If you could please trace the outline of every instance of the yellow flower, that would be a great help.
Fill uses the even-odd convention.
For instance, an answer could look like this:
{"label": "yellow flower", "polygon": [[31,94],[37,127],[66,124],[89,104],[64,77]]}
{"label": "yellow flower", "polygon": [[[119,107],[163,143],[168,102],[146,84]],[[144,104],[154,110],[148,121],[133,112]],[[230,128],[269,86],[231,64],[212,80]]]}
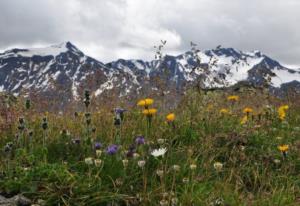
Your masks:
{"label": "yellow flower", "polygon": [[175,114],[173,113],[171,113],[167,115],[166,118],[167,122],[173,122],[175,119]]}
{"label": "yellow flower", "polygon": [[243,117],[240,123],[240,124],[245,125],[243,124],[247,123],[248,119],[247,115]]}
{"label": "yellow flower", "polygon": [[282,105],[284,106],[280,106],[278,109],[278,115],[280,120],[284,120],[286,116],[286,112],[289,108],[289,106],[287,105]]}
{"label": "yellow flower", "polygon": [[226,108],[222,108],[222,110],[221,108],[219,112],[222,114],[230,114],[230,111],[227,109]]}
{"label": "yellow flower", "polygon": [[243,109],[243,113],[248,114],[253,112],[253,109],[249,107],[247,107]]}
{"label": "yellow flower", "polygon": [[289,149],[289,145],[279,145],[278,148],[281,152],[287,152]]}
{"label": "yellow flower", "polygon": [[137,104],[138,106],[147,107],[153,104],[154,100],[149,98],[145,98],[147,99],[143,99],[139,101],[138,102]]}
{"label": "yellow flower", "polygon": [[229,96],[228,95],[227,100],[231,101],[235,102],[233,101],[238,101],[239,100],[239,96],[235,95],[230,95],[232,96]]}
{"label": "yellow flower", "polygon": [[143,110],[143,112],[142,113],[146,116],[153,116],[157,111],[157,109],[151,108],[152,109],[147,109]]}

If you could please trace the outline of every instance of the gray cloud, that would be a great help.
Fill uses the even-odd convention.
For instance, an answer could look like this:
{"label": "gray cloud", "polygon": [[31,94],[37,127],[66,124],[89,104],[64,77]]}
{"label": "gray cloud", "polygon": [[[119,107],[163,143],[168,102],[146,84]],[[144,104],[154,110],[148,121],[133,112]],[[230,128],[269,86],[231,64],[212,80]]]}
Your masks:
{"label": "gray cloud", "polygon": [[63,0],[0,0],[0,50],[16,46],[29,47],[43,46],[70,40],[87,54],[105,62],[119,58],[141,58],[152,59],[154,51],[153,46],[159,43],[160,39],[164,39],[168,41],[165,52],[176,54],[189,49],[189,41],[195,41],[201,49],[212,48],[220,44],[226,47],[232,47],[242,50],[260,50],[265,53],[285,64],[300,66],[300,28],[298,24],[300,17],[300,0],[226,0],[166,0],[162,1],[156,0]]}

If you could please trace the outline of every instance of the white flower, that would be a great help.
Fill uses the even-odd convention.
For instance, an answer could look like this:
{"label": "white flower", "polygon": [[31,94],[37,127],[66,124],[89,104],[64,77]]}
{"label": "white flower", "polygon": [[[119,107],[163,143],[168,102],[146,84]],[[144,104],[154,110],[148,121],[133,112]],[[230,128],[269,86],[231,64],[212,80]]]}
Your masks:
{"label": "white flower", "polygon": [[123,159],[122,162],[125,169],[128,165],[128,161],[129,163],[128,159]]}
{"label": "white flower", "polygon": [[133,156],[134,159],[138,159],[140,156],[138,153],[134,153]]}
{"label": "white flower", "polygon": [[141,168],[143,168],[146,162],[144,160],[140,160],[139,162],[138,160],[138,166]]}
{"label": "white flower", "polygon": [[215,162],[213,166],[214,166],[214,167],[217,171],[221,171],[223,167],[223,164],[220,162]]}
{"label": "white flower", "polygon": [[96,159],[95,158],[94,163],[96,167],[100,167],[102,163],[102,160],[100,159]]}
{"label": "white flower", "polygon": [[157,142],[161,145],[165,143],[165,139],[160,138],[156,140],[158,141]]}
{"label": "white flower", "polygon": [[90,157],[86,158],[84,159],[86,160],[84,160],[87,165],[92,165],[93,163],[93,159]]}
{"label": "white flower", "polygon": [[180,166],[178,165],[173,165],[173,167],[172,167],[175,172],[178,172],[180,170]]}
{"label": "white flower", "polygon": [[276,164],[280,164],[281,161],[278,159],[274,159],[274,163]]}
{"label": "white flower", "polygon": [[160,169],[159,168],[156,172],[156,174],[160,177],[162,177],[164,175],[164,171]]}
{"label": "white flower", "polygon": [[102,152],[101,150],[96,150],[96,156],[99,158],[101,156]]}
{"label": "white flower", "polygon": [[155,157],[163,156],[167,151],[167,149],[165,148],[158,148],[160,149],[156,149],[151,152],[151,155]]}
{"label": "white flower", "polygon": [[191,164],[190,167],[191,170],[195,170],[197,167],[197,165],[195,164]]}

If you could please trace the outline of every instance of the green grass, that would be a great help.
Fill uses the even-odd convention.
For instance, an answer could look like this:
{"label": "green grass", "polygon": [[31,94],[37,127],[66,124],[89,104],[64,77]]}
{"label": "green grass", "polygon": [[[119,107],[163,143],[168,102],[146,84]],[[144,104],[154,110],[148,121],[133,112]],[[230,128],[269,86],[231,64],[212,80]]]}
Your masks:
{"label": "green grass", "polygon": [[[2,130],[0,134],[0,145],[2,149],[9,142],[13,142],[13,148],[9,153],[2,150],[0,158],[0,190],[9,195],[21,193],[35,201],[39,199],[45,200],[47,205],[163,205],[252,205],[300,205],[300,107],[285,100],[270,98],[254,92],[240,93],[240,101],[231,104],[226,98],[229,94],[218,92],[203,94],[191,91],[174,110],[160,111],[163,106],[160,100],[151,105],[159,110],[151,120],[151,128],[147,123],[147,118],[141,113],[142,109],[136,106],[128,108],[121,126],[114,126],[114,114],[108,109],[97,110],[89,107],[92,119],[91,124],[87,126],[84,112],[80,112],[78,117],[74,117],[72,110],[62,115],[53,113],[43,114],[36,112],[31,108],[26,110],[19,104],[14,105],[15,117],[15,125]],[[135,147],[139,157],[127,157],[126,152],[138,135],[144,135],[146,144]],[[277,112],[278,106],[288,103],[289,107],[285,121],[279,120]],[[240,125],[243,115],[242,109],[249,106],[254,110],[246,124]],[[151,150],[166,147],[168,152],[162,157],[152,157]],[[119,149],[115,155],[108,155],[105,151],[108,145],[118,143]],[[102,160],[101,167],[86,164],[84,159],[89,157]],[[166,123],[165,115],[172,111],[177,115],[173,125]],[[97,157],[93,145],[97,141],[102,143],[102,155]],[[282,144],[290,145],[286,157],[276,148]],[[18,118],[24,115],[25,123],[25,131],[18,130]],[[48,128],[44,131],[41,125],[43,116],[47,116]],[[228,108],[232,114],[220,115],[220,108]],[[222,163],[223,167],[219,172],[213,167],[216,162]],[[144,160],[147,164],[142,168],[138,166],[139,160]],[[71,143],[74,138],[81,139],[80,144]],[[180,165],[180,170],[175,172],[172,165]],[[34,132],[30,141],[27,129]],[[122,160],[128,159],[128,165],[124,168]],[[16,142],[15,134],[18,134],[22,141]],[[43,137],[46,137],[46,147],[43,147]],[[157,175],[158,170],[164,171],[162,176]],[[193,164],[197,166],[193,171],[189,166]],[[160,139],[165,139],[165,143],[159,143]]]}

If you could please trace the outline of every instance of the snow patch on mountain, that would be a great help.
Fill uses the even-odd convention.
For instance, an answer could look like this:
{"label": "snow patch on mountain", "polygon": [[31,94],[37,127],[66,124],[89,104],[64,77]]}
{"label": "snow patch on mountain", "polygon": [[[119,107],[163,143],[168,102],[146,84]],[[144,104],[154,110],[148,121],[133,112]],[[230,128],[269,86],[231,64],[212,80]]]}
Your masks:
{"label": "snow patch on mountain", "polygon": [[272,85],[273,86],[278,88],[279,87],[283,84],[294,81],[296,81],[300,82],[300,72],[286,69],[275,68],[273,71],[276,75],[277,76],[272,77],[271,81]]}
{"label": "snow patch on mountain", "polygon": [[9,51],[2,54],[0,54],[0,58],[18,57],[19,56],[25,57],[42,56],[52,56],[54,57],[60,54],[68,51],[67,44],[67,42],[63,42],[63,43],[56,45],[51,46],[46,48],[40,48],[22,49],[14,49]]}

